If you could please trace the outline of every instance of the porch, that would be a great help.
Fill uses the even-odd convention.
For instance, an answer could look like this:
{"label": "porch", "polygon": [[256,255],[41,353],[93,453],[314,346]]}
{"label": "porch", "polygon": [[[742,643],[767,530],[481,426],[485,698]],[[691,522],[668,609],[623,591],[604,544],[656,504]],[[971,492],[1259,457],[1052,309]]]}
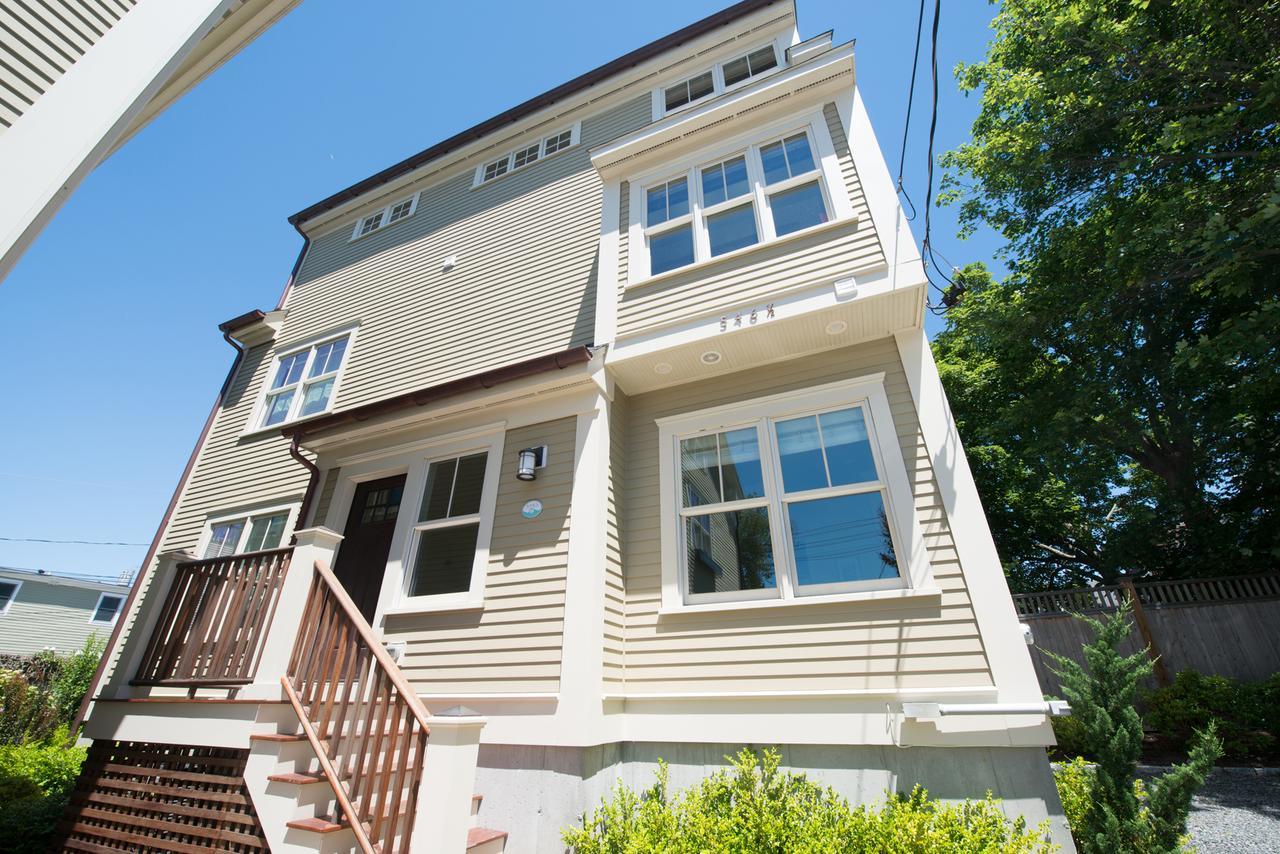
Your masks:
{"label": "porch", "polygon": [[184,553],[163,555],[110,679],[96,700],[84,734],[96,742],[63,827],[65,849],[93,851],[123,843],[201,852],[228,842],[276,851],[501,852],[506,834],[475,827],[474,776],[482,718],[462,708],[434,715],[425,708],[330,568],[341,536],[322,527],[298,531],[294,547],[200,560]]}

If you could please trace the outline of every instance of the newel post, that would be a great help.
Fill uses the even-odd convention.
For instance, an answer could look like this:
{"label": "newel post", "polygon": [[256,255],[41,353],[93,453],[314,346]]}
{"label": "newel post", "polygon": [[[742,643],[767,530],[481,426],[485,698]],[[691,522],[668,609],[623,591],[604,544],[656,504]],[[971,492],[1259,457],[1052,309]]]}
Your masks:
{"label": "newel post", "polygon": [[148,582],[147,589],[140,592],[137,612],[123,644],[121,655],[102,693],[112,695],[126,693],[129,682],[135,677],[156,626],[160,614],[169,596],[177,570],[177,564],[197,560],[197,555],[179,550],[161,553],[156,558],[155,568],[149,579],[139,579],[138,583]]}
{"label": "newel post", "polygon": [[419,789],[410,849],[413,854],[464,854],[471,822],[471,810],[481,732],[487,719],[464,707],[457,706],[432,715],[428,719],[429,731],[423,773]]}
{"label": "newel post", "polygon": [[323,527],[314,527],[295,531],[295,547],[280,592],[273,620],[268,630],[252,686],[246,689],[246,693],[278,698],[280,693],[280,678],[285,674],[294,646],[311,586],[315,576],[314,565],[318,560],[331,568],[343,535]]}

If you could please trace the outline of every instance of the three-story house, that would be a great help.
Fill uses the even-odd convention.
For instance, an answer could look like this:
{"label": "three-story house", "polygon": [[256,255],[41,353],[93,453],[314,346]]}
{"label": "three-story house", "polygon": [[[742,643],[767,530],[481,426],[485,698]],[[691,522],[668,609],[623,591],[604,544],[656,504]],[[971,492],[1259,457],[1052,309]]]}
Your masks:
{"label": "three-story house", "polygon": [[559,834],[621,781],[645,786],[659,757],[670,763],[675,785],[689,784],[743,745],[781,745],[786,761],[864,803],[919,783],[941,798],[1002,796],[1009,813],[1053,820],[1057,841],[1069,847],[1044,748],[1053,738],[1028,651],[923,330],[927,278],[856,86],[853,45],[800,36],[789,0],[746,0],[523,103],[293,215],[306,242],[278,306],[221,325],[237,357],[173,500],[95,687],[84,733],[94,741],[67,825],[67,848],[127,843],[271,850],[563,851]]}

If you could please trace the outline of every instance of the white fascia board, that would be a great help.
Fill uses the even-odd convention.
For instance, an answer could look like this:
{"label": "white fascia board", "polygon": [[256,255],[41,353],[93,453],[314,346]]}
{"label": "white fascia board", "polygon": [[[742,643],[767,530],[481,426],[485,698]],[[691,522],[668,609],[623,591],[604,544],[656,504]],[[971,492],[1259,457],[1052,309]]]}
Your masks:
{"label": "white fascia board", "polygon": [[[847,82],[839,78],[845,73],[853,74],[853,42],[837,47],[819,57],[768,76],[694,109],[674,114],[597,148],[592,151],[592,162],[603,177],[623,169],[634,172],[644,168],[634,162],[638,155],[664,143],[668,143],[748,109],[772,100],[784,94],[817,84],[835,76],[835,87],[853,83],[852,76]],[[806,96],[814,100],[822,93],[815,89],[807,89]]]}

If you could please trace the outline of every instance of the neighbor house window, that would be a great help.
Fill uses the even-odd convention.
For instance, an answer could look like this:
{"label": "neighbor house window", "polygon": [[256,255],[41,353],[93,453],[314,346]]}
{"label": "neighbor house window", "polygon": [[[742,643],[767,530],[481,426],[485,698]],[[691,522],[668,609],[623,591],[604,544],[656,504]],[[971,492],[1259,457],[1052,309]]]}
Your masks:
{"label": "neighbor house window", "polygon": [[655,90],[654,99],[654,120],[660,119],[664,115],[724,92],[733,87],[780,65],[778,47],[771,43],[744,54],[740,54],[717,64],[711,68]]}
{"label": "neighbor house window", "polygon": [[0,581],[0,614],[5,614],[16,597],[16,594],[21,585],[21,582],[8,581]]}
{"label": "neighbor house window", "polygon": [[834,216],[826,187],[828,180],[817,152],[813,128],[806,127],[780,137],[769,137],[728,157],[686,167],[682,172],[643,185],[643,232],[649,275],[654,275],[782,237],[829,221]]}
{"label": "neighbor house window", "polygon": [[281,509],[215,520],[210,523],[209,537],[203,552],[203,558],[210,559],[234,554],[275,549],[280,547],[288,524],[289,510]]}
{"label": "neighbor house window", "polygon": [[109,625],[114,623],[124,602],[124,596],[102,593],[99,599],[91,619],[91,623],[105,624]]}
{"label": "neighbor house window", "polygon": [[357,221],[351,237],[352,241],[411,216],[416,212],[419,193],[393,203],[386,207],[369,214]]}
{"label": "neighbor house window", "polygon": [[339,373],[343,365],[350,338],[348,333],[278,357],[268,378],[267,388],[258,427],[264,428],[325,412],[331,407]]}
{"label": "neighbor house window", "polygon": [[537,141],[526,144],[478,167],[473,182],[473,186],[479,186],[514,171],[532,164],[551,155],[564,150],[578,143],[581,124],[576,124],[571,128],[550,134]]}
{"label": "neighbor house window", "polygon": [[882,385],[866,382],[838,388],[779,397],[661,421],[664,461],[663,480],[672,485],[671,525],[664,526],[664,573],[669,568],[680,602],[688,604],[757,599],[795,599],[809,596],[908,586],[912,578],[920,579],[904,556],[903,545],[918,534],[909,487]]}

